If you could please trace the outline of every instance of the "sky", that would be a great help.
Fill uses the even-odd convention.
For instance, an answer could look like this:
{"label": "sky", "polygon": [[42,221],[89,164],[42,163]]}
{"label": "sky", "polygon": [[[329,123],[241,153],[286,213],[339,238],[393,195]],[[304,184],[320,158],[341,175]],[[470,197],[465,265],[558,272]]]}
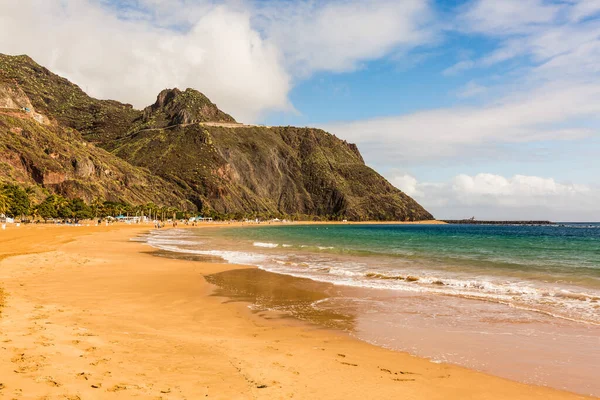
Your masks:
{"label": "sky", "polygon": [[549,219],[555,221],[600,221],[600,0],[229,0],[0,0],[0,53],[26,55],[72,81],[94,97],[115,99],[142,108],[153,103],[160,89],[175,87],[198,89],[240,122],[273,125],[315,126],[358,145],[367,163],[439,218],[516,219]]}

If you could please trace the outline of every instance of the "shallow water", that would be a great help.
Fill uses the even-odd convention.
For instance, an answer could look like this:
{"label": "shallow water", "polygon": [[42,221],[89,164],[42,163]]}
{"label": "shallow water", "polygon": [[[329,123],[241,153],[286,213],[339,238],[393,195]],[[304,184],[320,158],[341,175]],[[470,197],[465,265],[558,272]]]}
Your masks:
{"label": "shallow water", "polygon": [[[327,317],[314,321],[296,310],[315,310],[326,315],[345,315],[352,324],[345,328],[359,338],[381,346],[406,351],[438,361],[451,362],[524,382],[545,385],[586,394],[600,395],[600,385],[595,378],[600,352],[600,224],[569,224],[561,226],[414,226],[400,225],[282,226],[259,228],[236,228],[156,231],[147,238],[148,243],[161,250],[178,254],[217,257],[233,263],[256,265],[264,270],[331,284],[326,296],[310,302],[310,307],[293,301],[275,306],[263,299],[279,297],[272,292],[262,299],[263,307],[272,307],[300,318],[323,324]],[[219,284],[239,287],[242,271],[233,273]],[[262,301],[250,298],[256,305]]]}

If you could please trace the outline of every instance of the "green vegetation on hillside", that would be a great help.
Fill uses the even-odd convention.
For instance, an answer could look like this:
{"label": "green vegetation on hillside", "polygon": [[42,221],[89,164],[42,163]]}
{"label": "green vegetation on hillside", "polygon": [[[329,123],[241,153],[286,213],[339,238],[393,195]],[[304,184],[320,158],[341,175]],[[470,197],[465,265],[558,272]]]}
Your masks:
{"label": "green vegetation on hillside", "polygon": [[16,185],[0,185],[0,213],[11,217],[15,217],[23,215],[29,215],[31,204],[28,191]]}
{"label": "green vegetation on hillside", "polygon": [[146,170],[132,166],[125,161],[83,140],[79,133],[72,129],[54,125],[43,125],[33,120],[17,116],[2,114],[0,109],[0,182],[16,184],[36,188],[37,198],[44,197],[39,188],[71,198],[80,197],[89,202],[98,197],[112,201],[122,201],[134,204],[152,202],[192,210],[196,208],[193,204],[185,201],[183,193],[177,186],[151,174]]}
{"label": "green vegetation on hillside", "polygon": [[13,218],[26,221],[43,219],[45,221],[56,219],[65,220],[80,220],[111,217],[122,215],[143,215],[160,219],[166,217],[170,218],[174,215],[179,215],[179,219],[196,215],[196,213],[178,209],[174,207],[158,206],[153,203],[134,205],[124,202],[105,201],[99,198],[88,203],[80,198],[68,198],[55,194],[51,194],[38,203],[34,196],[35,191],[33,187],[25,188],[18,185],[8,184],[1,184],[0,189],[0,214]]}
{"label": "green vegetation on hillside", "polygon": [[244,127],[234,128],[193,124],[187,126],[181,125],[165,129],[146,130],[133,133],[117,141],[107,142],[105,146],[115,154],[136,165],[148,168],[151,172],[175,183],[182,188],[193,202],[220,213],[248,213],[254,211],[269,213],[316,215],[330,219],[375,220],[413,220],[430,219],[434,218],[412,199],[389,183],[373,170],[365,165],[356,147],[318,129],[285,127],[270,128],[262,127]]}
{"label": "green vegetation on hillside", "polygon": [[142,115],[141,111],[135,110],[131,105],[109,100],[98,100],[90,97],[86,94],[76,85],[44,68],[27,56],[7,56],[0,54],[0,81],[15,83],[24,91],[37,111],[55,119],[63,126],[75,129],[84,135],[96,136],[119,135],[127,132],[133,121]]}
{"label": "green vegetation on hillside", "polygon": [[142,111],[115,101],[94,99],[86,95],[79,87],[41,67],[28,57],[0,55],[0,105],[31,104],[35,112],[28,113],[0,108],[0,182],[17,183],[33,188],[35,198],[41,201],[51,193],[70,199],[82,198],[88,205],[97,198],[113,202],[132,204],[154,203],[187,211],[198,211],[213,218],[238,217],[279,217],[366,220],[422,220],[434,218],[417,203],[365,164],[356,146],[319,129],[287,127],[238,126],[230,115],[223,112],[205,96],[196,90],[165,89],[159,94],[155,103]]}
{"label": "green vegetation on hillside", "polygon": [[[172,218],[181,219],[197,216],[198,212],[184,210],[168,206],[159,206],[153,203],[140,204],[136,205],[125,202],[107,201],[97,198],[89,203],[80,198],[68,198],[55,194],[50,194],[41,201],[37,200],[36,193],[42,188],[30,187],[25,188],[18,185],[8,184],[0,184],[0,214],[23,221],[47,220],[81,220],[114,217],[121,215],[136,216],[146,216],[153,219],[163,220]],[[244,213],[239,212],[227,214],[211,210],[203,214],[204,217],[210,217],[217,221],[241,220],[250,219],[269,220],[274,218],[294,220],[306,220],[312,217],[308,215],[287,215],[279,213],[254,212]]]}

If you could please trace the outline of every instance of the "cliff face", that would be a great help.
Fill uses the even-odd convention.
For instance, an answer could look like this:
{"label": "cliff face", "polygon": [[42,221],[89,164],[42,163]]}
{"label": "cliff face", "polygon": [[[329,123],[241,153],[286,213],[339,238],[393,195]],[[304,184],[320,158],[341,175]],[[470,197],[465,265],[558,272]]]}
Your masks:
{"label": "cliff face", "polygon": [[198,206],[227,213],[261,211],[324,216],[357,220],[411,220],[432,219],[431,215],[412,199],[394,187],[373,170],[365,165],[356,147],[318,129],[283,127],[274,128],[205,126],[194,125],[139,131],[111,144],[114,153],[136,165],[144,166],[156,174],[177,183]]}
{"label": "cliff face", "polygon": [[[48,117],[46,125],[0,115],[0,146],[19,141],[20,147],[11,146],[12,158],[36,159],[35,163],[49,163],[38,169],[52,172],[33,173],[12,164],[11,179],[30,180],[42,185],[59,187],[72,179],[89,188],[76,192],[100,193],[96,186],[111,186],[110,192],[133,199],[140,197],[142,193],[157,200],[184,203],[190,200],[199,210],[246,214],[257,212],[310,215],[357,220],[421,220],[434,218],[410,197],[394,187],[376,172],[365,165],[357,147],[321,130],[308,128],[250,126],[238,124],[201,93],[191,89],[184,91],[173,89],[162,91],[154,104],[141,111],[117,102],[92,99],[76,86],[39,66],[27,57],[0,56],[0,83],[15,85],[28,99],[37,112]],[[65,161],[60,168],[55,165],[63,158],[51,156],[58,153],[45,144],[50,136],[55,141],[62,140],[60,153]],[[35,134],[16,138],[12,128],[20,128]],[[84,139],[108,150],[110,154],[87,143]],[[105,169],[115,171],[112,177],[102,175]],[[0,178],[9,174],[0,169]],[[105,168],[99,165],[111,164],[112,168]]]}

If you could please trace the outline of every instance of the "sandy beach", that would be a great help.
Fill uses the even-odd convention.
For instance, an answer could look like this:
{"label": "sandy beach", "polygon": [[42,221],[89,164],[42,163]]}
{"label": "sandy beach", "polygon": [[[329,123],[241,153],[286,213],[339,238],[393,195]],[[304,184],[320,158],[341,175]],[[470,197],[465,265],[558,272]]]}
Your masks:
{"label": "sandy beach", "polygon": [[10,399],[123,399],[135,397],[153,399],[393,399],[572,399],[585,397],[555,390],[518,383],[451,365],[438,364],[403,353],[390,351],[353,339],[344,333],[273,315],[251,313],[246,304],[213,295],[216,288],[205,280],[204,276],[242,267],[236,265],[172,259],[152,255],[150,247],[130,239],[150,229],[146,226],[73,227],[48,225],[12,227],[0,232],[0,287],[5,295],[0,317],[0,397]]}

